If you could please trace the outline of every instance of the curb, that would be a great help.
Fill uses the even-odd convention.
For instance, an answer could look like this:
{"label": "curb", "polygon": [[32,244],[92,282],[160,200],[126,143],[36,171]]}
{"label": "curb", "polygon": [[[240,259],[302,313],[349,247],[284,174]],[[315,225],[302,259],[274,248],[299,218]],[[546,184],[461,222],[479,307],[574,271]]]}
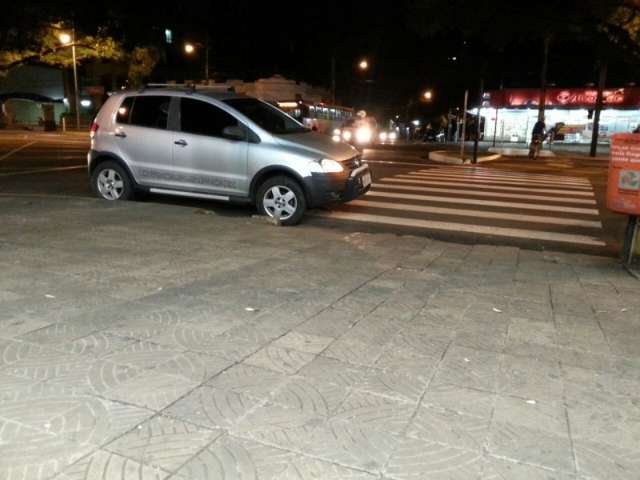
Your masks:
{"label": "curb", "polygon": [[[450,164],[457,164],[462,165],[467,161],[471,161],[471,157],[466,157],[462,159],[457,155],[453,152],[447,151],[431,151],[428,155],[428,159],[435,162]],[[488,162],[498,160],[503,156],[500,154],[493,154],[489,155],[478,156],[478,163]]]}

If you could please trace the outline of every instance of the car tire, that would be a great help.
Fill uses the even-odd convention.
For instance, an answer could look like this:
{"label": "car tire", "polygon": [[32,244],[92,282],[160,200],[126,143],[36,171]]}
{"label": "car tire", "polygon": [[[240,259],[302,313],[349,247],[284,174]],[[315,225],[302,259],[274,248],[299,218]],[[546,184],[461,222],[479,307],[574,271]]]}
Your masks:
{"label": "car tire", "polygon": [[299,183],[295,180],[287,176],[275,176],[269,178],[263,182],[257,190],[256,199],[256,205],[259,213],[274,219],[282,225],[288,226],[297,224],[302,220],[307,208],[304,192]]}
{"label": "car tire", "polygon": [[111,201],[120,200],[131,200],[134,196],[134,188],[133,183],[128,173],[122,166],[115,162],[111,161],[104,161],[95,168],[91,176],[91,183],[92,189],[97,196],[102,199]]}

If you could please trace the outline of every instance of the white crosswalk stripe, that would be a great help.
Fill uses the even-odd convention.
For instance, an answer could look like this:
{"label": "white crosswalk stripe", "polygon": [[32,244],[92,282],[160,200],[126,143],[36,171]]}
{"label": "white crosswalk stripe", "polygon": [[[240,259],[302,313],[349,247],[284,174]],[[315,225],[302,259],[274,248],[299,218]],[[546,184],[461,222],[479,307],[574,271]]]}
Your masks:
{"label": "white crosswalk stripe", "polygon": [[366,196],[330,211],[313,212],[315,216],[382,226],[403,227],[423,231],[462,232],[503,238],[529,240],[596,247],[603,247],[607,244],[602,238],[602,225],[593,188],[588,180],[577,177],[544,175],[496,170],[484,167],[447,167],[420,168],[410,172],[377,179]]}

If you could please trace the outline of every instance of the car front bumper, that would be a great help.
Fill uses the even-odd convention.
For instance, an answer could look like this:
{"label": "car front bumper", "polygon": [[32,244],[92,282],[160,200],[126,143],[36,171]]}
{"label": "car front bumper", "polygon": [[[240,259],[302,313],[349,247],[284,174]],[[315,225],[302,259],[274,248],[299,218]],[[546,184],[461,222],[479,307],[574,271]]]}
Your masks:
{"label": "car front bumper", "polygon": [[371,188],[371,172],[368,165],[364,164],[348,173],[349,174],[313,174],[305,179],[305,187],[308,197],[310,207],[319,207],[329,205],[335,203],[341,203],[350,201],[366,193]]}

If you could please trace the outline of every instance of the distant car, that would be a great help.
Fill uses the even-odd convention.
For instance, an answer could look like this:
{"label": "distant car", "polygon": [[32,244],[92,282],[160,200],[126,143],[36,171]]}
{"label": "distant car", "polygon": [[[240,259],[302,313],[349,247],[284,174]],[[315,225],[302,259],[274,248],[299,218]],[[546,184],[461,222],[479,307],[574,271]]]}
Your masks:
{"label": "distant car", "polygon": [[345,121],[341,127],[333,131],[334,140],[341,140],[351,144],[359,148],[363,148],[375,144],[379,134],[375,118],[371,117],[360,118],[354,117]]}
{"label": "distant car", "polygon": [[284,225],[293,225],[301,220],[307,208],[349,201],[365,193],[371,186],[371,171],[356,149],[344,142],[335,142],[328,136],[311,131],[277,108],[259,100],[229,92],[168,86],[121,92],[111,96],[102,107],[91,127],[91,149],[88,155],[88,167],[92,188],[99,197],[109,201],[130,199],[138,191],[205,199],[254,204],[261,213],[278,219]]}

